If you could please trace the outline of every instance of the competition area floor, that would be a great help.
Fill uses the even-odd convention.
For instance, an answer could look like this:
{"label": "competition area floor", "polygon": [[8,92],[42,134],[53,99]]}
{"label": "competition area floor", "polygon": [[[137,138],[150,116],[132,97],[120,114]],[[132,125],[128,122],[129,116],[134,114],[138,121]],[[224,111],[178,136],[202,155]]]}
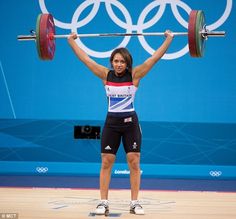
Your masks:
{"label": "competition area floor", "polygon": [[99,189],[93,189],[59,188],[55,188],[11,187],[0,187],[0,218],[36,219],[73,219],[96,218],[116,218],[129,219],[133,218],[154,219],[236,219],[236,192],[198,191],[179,191],[149,190],[140,190],[140,200],[145,210],[145,215],[141,216],[133,215],[129,213],[130,190],[126,189],[111,189],[109,194],[110,204],[110,215],[106,217],[104,216],[97,216],[93,213],[99,200]]}

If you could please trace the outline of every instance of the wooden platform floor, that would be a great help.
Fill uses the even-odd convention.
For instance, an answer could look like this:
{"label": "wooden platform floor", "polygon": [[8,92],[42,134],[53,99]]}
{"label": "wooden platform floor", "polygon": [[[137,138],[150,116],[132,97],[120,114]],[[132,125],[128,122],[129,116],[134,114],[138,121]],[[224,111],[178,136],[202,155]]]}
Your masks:
{"label": "wooden platform floor", "polygon": [[133,215],[129,213],[129,208],[130,190],[111,190],[109,194],[110,198],[110,214],[108,217],[102,216],[95,216],[93,212],[99,200],[99,190],[75,189],[31,188],[6,188],[2,187],[0,190],[0,219],[4,218],[8,213],[8,218],[16,218],[15,212],[18,214],[18,219],[61,219],[108,218],[114,218],[131,219],[135,218],[150,219],[236,219],[236,193],[213,192],[169,191],[156,191],[142,190],[140,193],[140,199],[145,211],[145,215],[141,216]]}

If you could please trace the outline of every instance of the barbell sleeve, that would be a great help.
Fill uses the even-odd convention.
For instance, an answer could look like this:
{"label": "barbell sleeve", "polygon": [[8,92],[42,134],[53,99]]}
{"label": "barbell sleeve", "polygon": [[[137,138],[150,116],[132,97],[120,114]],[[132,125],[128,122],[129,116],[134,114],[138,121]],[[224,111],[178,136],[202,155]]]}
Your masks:
{"label": "barbell sleeve", "polygon": [[17,40],[22,41],[27,41],[36,40],[36,35],[18,35],[17,38]]}
{"label": "barbell sleeve", "polygon": [[226,31],[202,31],[201,33],[206,36],[209,37],[224,37],[226,35]]}

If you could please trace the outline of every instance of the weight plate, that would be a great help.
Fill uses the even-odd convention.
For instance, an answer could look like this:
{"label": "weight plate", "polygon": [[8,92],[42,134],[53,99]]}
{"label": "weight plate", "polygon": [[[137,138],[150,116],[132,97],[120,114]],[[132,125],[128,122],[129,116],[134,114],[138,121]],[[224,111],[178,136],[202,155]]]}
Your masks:
{"label": "weight plate", "polygon": [[41,54],[40,58],[44,60],[52,60],[54,56],[55,50],[55,40],[51,37],[49,36],[55,35],[55,27],[53,17],[51,14],[42,14],[40,19],[39,36],[39,40],[40,54]]}
{"label": "weight plate", "polygon": [[202,35],[201,31],[203,30],[205,23],[205,17],[203,11],[198,11],[196,20],[195,33],[196,43],[197,57],[202,57],[204,55],[205,45],[205,39]]}
{"label": "weight plate", "polygon": [[40,44],[39,36],[40,36],[39,32],[41,31],[39,31],[40,25],[41,14],[39,14],[37,18],[36,25],[36,44],[37,48],[38,56],[41,57]]}
{"label": "weight plate", "polygon": [[190,55],[193,57],[198,57],[196,45],[196,20],[198,12],[197,10],[192,10],[190,13],[189,17],[188,30],[188,42]]}

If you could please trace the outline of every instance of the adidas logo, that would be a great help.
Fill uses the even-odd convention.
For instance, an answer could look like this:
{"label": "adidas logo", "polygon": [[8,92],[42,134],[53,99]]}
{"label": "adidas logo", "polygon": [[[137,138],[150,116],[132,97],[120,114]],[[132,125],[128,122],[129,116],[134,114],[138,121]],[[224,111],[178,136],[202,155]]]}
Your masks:
{"label": "adidas logo", "polygon": [[111,150],[111,148],[108,144],[105,148],[105,150]]}

